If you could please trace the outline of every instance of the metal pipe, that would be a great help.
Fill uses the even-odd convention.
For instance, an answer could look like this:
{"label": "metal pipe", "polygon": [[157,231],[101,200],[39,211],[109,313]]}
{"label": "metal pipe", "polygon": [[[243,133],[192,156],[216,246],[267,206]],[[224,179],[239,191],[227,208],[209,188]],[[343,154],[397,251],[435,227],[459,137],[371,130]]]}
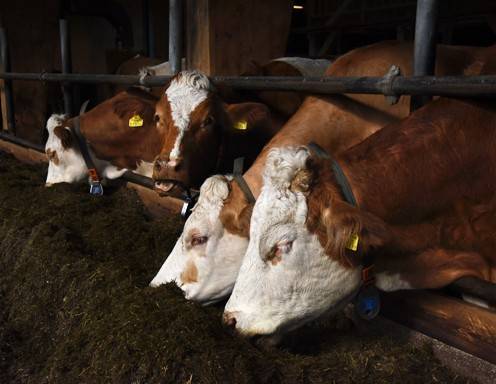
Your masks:
{"label": "metal pipe", "polygon": [[[415,30],[413,76],[430,76],[434,74],[436,57],[436,23],[438,11],[438,0],[417,0],[416,21]],[[411,103],[410,110],[414,111],[432,100],[432,96],[427,95],[411,97]]]}
{"label": "metal pipe", "polygon": [[23,139],[8,133],[2,132],[0,130],[0,139],[6,141],[10,142],[17,145],[38,151],[39,152],[43,152],[43,154],[45,150],[44,146]]}
{"label": "metal pipe", "polygon": [[153,30],[153,24],[150,9],[150,0],[143,0],[143,24],[144,44],[145,52],[148,57],[153,58],[155,57],[155,44]]}
{"label": "metal pipe", "polygon": [[[71,58],[70,40],[69,33],[69,28],[67,20],[61,18],[59,22],[60,42],[61,53],[62,73],[64,74],[68,74],[72,72],[71,67],[72,67]],[[72,91],[70,83],[66,82],[62,85],[64,104],[64,108],[65,112],[68,116],[72,116],[72,107],[73,103],[72,98]]]}
{"label": "metal pipe", "polygon": [[169,61],[172,73],[175,74],[181,71],[182,41],[182,0],[169,0]]}
{"label": "metal pipe", "polygon": [[[450,76],[438,77],[434,76],[392,77],[311,77],[307,78],[297,77],[257,77],[216,76],[210,77],[214,84],[245,90],[263,90],[298,91],[313,94],[369,94],[398,95],[406,94],[415,95],[427,95],[459,97],[496,97],[496,75],[486,75],[484,76]],[[40,73],[0,73],[0,79],[84,83],[104,83],[126,85],[141,85],[149,87],[163,86],[172,76],[152,76],[141,79],[135,75],[70,74]]]}
{"label": "metal pipe", "polygon": [[[5,127],[10,134],[15,135],[16,131],[15,126],[15,117],[13,99],[12,82],[6,78],[4,81],[4,91],[6,114],[7,127]],[[7,72],[10,71],[10,62],[8,46],[5,28],[1,27],[0,30],[0,65],[3,71]]]}
{"label": "metal pipe", "polygon": [[474,277],[467,276],[460,278],[449,285],[448,288],[459,293],[467,294],[485,300],[490,304],[496,304],[496,284]]}

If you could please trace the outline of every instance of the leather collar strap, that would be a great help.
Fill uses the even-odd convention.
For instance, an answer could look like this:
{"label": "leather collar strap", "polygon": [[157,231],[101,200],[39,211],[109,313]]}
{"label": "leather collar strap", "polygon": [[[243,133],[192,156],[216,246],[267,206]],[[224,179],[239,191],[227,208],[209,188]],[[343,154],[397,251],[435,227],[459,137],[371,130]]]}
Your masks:
{"label": "leather collar strap", "polygon": [[[329,160],[337,183],[339,186],[346,202],[353,206],[357,207],[358,206],[350,184],[341,167],[338,162],[327,153],[324,149],[314,142],[312,142],[307,145],[318,157]],[[363,256],[362,267],[363,265],[362,274],[362,280],[363,284],[370,284],[374,282],[373,268],[374,264],[373,256],[368,253]],[[358,244],[358,251],[360,251],[360,244]]]}
{"label": "leather collar strap", "polygon": [[246,199],[250,204],[254,204],[256,200],[248,185],[242,175],[244,158],[240,157],[234,160],[233,171],[233,179],[238,185],[242,191]]}
{"label": "leather collar strap", "polygon": [[[356,295],[354,300],[355,304],[355,312],[362,318],[366,320],[370,320],[377,316],[380,310],[380,296],[378,291],[374,284],[375,280],[374,271],[374,258],[371,252],[363,254],[359,240],[357,237],[358,243],[353,249],[347,249],[348,252],[357,252],[363,255],[362,261],[361,286]],[[357,203],[351,187],[343,171],[338,162],[334,159],[324,150],[319,146],[312,142],[308,146],[318,157],[328,159],[331,163],[336,181],[340,187],[345,200],[351,205],[356,207]]]}
{"label": "leather collar strap", "polygon": [[80,152],[85,162],[88,172],[90,183],[90,194],[95,195],[103,195],[103,188],[101,184],[101,180],[99,176],[98,172],[89,152],[88,144],[81,131],[80,126],[80,116],[84,113],[89,102],[89,99],[82,104],[80,109],[79,116],[73,117],[73,128],[71,131],[76,139],[79,147]]}

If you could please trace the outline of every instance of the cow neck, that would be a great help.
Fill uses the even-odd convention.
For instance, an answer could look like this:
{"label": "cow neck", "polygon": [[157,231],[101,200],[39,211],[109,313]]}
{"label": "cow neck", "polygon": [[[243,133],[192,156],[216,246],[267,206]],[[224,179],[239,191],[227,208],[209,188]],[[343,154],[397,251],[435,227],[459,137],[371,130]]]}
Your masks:
{"label": "cow neck", "polygon": [[[493,169],[484,165],[490,162],[491,153],[486,150],[488,137],[480,127],[491,125],[495,120],[490,111],[484,112],[471,102],[449,99],[439,99],[420,110],[400,124],[387,126],[365,141],[347,151],[338,160],[349,180],[360,208],[374,214],[390,224],[402,224],[422,221],[428,214],[448,208],[447,204],[461,197],[476,198],[496,186],[495,178],[489,176]],[[481,175],[469,179],[468,175]]]}

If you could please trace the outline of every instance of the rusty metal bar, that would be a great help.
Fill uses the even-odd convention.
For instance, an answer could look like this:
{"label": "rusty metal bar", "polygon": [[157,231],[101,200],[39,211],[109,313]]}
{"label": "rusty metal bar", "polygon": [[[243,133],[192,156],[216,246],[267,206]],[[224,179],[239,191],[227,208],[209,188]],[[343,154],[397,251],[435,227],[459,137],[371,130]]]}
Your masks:
{"label": "rusty metal bar", "polygon": [[[256,77],[216,76],[210,77],[214,84],[228,86],[236,89],[261,90],[298,91],[313,94],[381,94],[390,96],[406,94],[413,95],[424,95],[460,97],[496,97],[496,75],[486,76],[450,76],[438,77],[434,76],[390,77],[321,77],[313,78],[291,77]],[[73,74],[37,73],[7,73],[0,73],[0,79],[84,83],[103,83],[127,85],[141,85],[150,87],[163,86],[170,76],[163,76],[147,77],[142,79],[134,75]]]}

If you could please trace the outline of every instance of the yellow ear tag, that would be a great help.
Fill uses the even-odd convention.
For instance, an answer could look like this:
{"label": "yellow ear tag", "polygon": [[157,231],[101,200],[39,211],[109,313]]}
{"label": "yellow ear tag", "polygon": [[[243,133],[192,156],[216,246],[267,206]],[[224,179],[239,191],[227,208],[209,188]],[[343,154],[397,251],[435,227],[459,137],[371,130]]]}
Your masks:
{"label": "yellow ear tag", "polygon": [[129,120],[129,127],[138,127],[143,126],[144,123],[142,118],[137,114],[134,114]]}
{"label": "yellow ear tag", "polygon": [[245,120],[240,120],[234,124],[234,128],[238,130],[247,130],[248,126],[248,122]]}
{"label": "yellow ear tag", "polygon": [[356,234],[352,234],[349,239],[347,245],[346,243],[346,248],[353,251],[357,251],[358,247],[359,240],[359,236]]}

